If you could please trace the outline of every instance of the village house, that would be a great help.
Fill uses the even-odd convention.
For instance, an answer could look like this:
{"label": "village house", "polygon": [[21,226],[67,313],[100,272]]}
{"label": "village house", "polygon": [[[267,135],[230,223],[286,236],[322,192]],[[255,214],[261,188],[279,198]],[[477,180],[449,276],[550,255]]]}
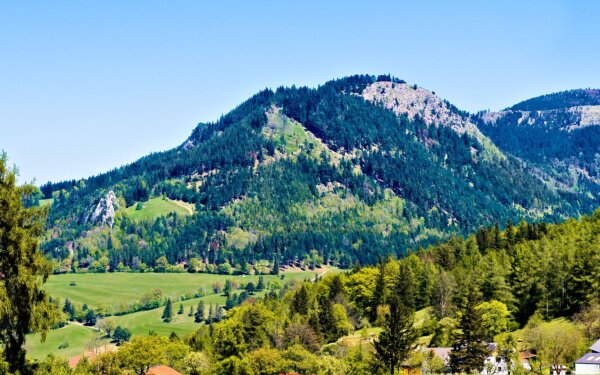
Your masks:
{"label": "village house", "polygon": [[600,339],[591,345],[589,354],[588,352],[580,358],[575,361],[575,373],[578,375],[600,375]]}

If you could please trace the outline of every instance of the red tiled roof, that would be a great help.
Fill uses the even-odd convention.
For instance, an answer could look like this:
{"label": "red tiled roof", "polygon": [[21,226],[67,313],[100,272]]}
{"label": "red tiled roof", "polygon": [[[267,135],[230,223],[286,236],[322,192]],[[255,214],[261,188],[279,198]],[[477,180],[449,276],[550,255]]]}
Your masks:
{"label": "red tiled roof", "polygon": [[182,375],[181,373],[168,366],[163,365],[159,365],[151,368],[150,369],[147,373],[147,375]]}

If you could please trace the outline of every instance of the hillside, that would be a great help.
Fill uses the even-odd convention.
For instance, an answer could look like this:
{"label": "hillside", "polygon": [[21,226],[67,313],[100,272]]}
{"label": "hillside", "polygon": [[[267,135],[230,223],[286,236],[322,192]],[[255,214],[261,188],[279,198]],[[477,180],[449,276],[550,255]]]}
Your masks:
{"label": "hillside", "polygon": [[495,113],[485,113],[479,119],[478,126],[502,151],[515,155],[532,166],[538,176],[557,189],[591,197],[595,203],[600,192],[600,145],[598,141],[600,134],[600,90],[572,90],[529,99],[506,110]]}
{"label": "hillside", "polygon": [[[200,123],[181,146],[166,152],[151,154],[131,164],[84,180],[49,183],[41,187],[44,199],[53,198],[43,250],[61,262],[57,270],[93,267],[94,271],[156,267],[157,259],[164,256],[170,264],[201,263],[201,270],[247,272],[266,263],[266,272],[280,264],[312,266],[328,262],[345,268],[356,262],[373,265],[379,256],[404,254],[407,249],[424,246],[456,234],[463,235],[485,225],[525,220],[561,220],[591,211],[595,201],[594,191],[557,189],[553,179],[540,184],[544,168],[532,169],[518,153],[497,146],[481,118],[468,115],[429,91],[388,76],[354,76],[329,82],[317,88],[295,87],[261,91],[214,123]],[[160,208],[161,214],[142,215],[162,197],[195,206],[194,214]]]}

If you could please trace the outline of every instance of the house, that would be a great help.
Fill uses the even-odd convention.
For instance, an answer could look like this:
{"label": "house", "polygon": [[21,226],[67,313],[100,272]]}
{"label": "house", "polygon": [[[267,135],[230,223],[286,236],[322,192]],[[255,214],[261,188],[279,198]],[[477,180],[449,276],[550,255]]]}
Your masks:
{"label": "house", "polygon": [[578,375],[595,375],[600,374],[600,353],[588,353],[575,361],[575,373]]}
{"label": "house", "polygon": [[528,371],[530,371],[533,369],[532,365],[532,361],[537,357],[536,354],[534,354],[530,352],[525,351],[519,353],[519,357],[520,363],[523,368]]}
{"label": "house", "polygon": [[595,343],[590,346],[590,351],[593,353],[600,353],[600,339],[595,342]]}
{"label": "house", "polygon": [[575,373],[578,375],[595,375],[600,374],[600,339],[590,346],[590,352],[575,361]]}
{"label": "house", "polygon": [[160,366],[155,366],[149,369],[146,375],[182,375],[181,373],[172,368],[168,366],[162,365],[158,365]]}
{"label": "house", "polygon": [[117,350],[116,346],[112,344],[105,344],[105,345],[86,351],[80,355],[70,358],[68,362],[71,368],[75,368],[80,361],[85,357],[89,360],[91,360],[100,354],[109,352],[113,352]]}

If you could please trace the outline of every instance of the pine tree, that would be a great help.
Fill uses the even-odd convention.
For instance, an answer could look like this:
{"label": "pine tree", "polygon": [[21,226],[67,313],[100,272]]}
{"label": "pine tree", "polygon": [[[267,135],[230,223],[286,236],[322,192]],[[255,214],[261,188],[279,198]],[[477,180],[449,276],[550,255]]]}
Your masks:
{"label": "pine tree", "polygon": [[262,276],[263,275],[259,276],[258,282],[256,288],[259,292],[260,291],[265,289],[264,277]]}
{"label": "pine tree", "polygon": [[207,323],[211,323],[215,321],[215,312],[213,304],[211,303],[209,307],[209,311],[208,316]]}
{"label": "pine tree", "polygon": [[414,320],[414,314],[412,310],[401,303],[401,300],[395,292],[389,299],[390,312],[386,317],[383,329],[374,345],[376,350],[375,355],[377,359],[391,375],[395,374],[396,371],[408,357],[414,349],[417,336],[413,326]]}
{"label": "pine tree", "polygon": [[163,312],[162,319],[165,323],[167,323],[171,322],[173,315],[172,306],[172,302],[170,298],[168,299]]}
{"label": "pine tree", "polygon": [[479,299],[479,292],[475,286],[470,284],[467,293],[460,310],[461,313],[458,328],[459,332],[456,336],[450,356],[450,364],[453,373],[467,373],[478,372],[482,370],[484,365],[484,361],[489,352],[487,345],[483,340],[484,337],[482,320],[480,311],[476,309]]}
{"label": "pine tree", "polygon": [[411,268],[404,262],[400,262],[399,276],[396,285],[396,292],[402,304],[413,311],[415,307],[416,285],[415,280],[415,276]]}
{"label": "pine tree", "polygon": [[22,203],[24,198],[31,196],[37,189],[30,185],[17,187],[16,182],[16,172],[6,167],[7,156],[3,153],[0,157],[0,304],[0,347],[3,347],[3,355],[9,366],[9,373],[26,373],[26,363],[24,346],[26,334],[33,332],[45,333],[58,319],[58,308],[50,302],[42,285],[52,271],[52,266],[38,250],[38,240],[45,228],[46,209],[38,207],[25,208]]}
{"label": "pine tree", "polygon": [[205,310],[204,301],[200,300],[197,306],[197,308],[195,314],[194,313],[196,323],[200,323],[204,321],[205,319]]}
{"label": "pine tree", "polygon": [[180,315],[184,313],[184,309],[182,304],[180,304],[180,307],[178,311],[178,315]]}
{"label": "pine tree", "polygon": [[217,322],[222,320],[225,316],[225,312],[222,306],[218,306],[216,310],[215,317],[215,319]]}
{"label": "pine tree", "polygon": [[295,312],[302,315],[307,315],[309,307],[308,297],[308,293],[305,285],[303,284],[299,290],[295,293],[291,303],[291,308],[292,312]]}
{"label": "pine tree", "polygon": [[385,264],[380,258],[379,265],[379,274],[378,272],[375,288],[371,301],[370,308],[370,321],[373,322],[377,319],[377,310],[379,306],[385,303]]}
{"label": "pine tree", "polygon": [[271,271],[271,274],[274,275],[279,275],[279,264],[278,255],[276,251],[274,254],[274,260],[273,267]]}
{"label": "pine tree", "polygon": [[230,279],[226,279],[223,291],[225,297],[229,297],[232,291],[233,287],[232,283]]}
{"label": "pine tree", "polygon": [[194,311],[193,306],[190,306],[189,312],[188,315],[190,317],[194,316]]}

